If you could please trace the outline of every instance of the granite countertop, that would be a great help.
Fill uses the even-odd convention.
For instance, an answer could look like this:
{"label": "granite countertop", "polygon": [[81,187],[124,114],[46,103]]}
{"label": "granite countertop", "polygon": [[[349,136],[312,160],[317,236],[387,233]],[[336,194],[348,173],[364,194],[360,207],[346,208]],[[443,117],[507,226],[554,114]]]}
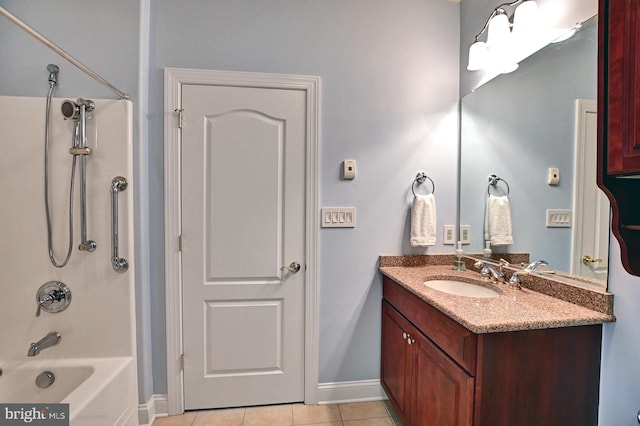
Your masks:
{"label": "granite countertop", "polygon": [[[510,288],[508,284],[483,282],[478,272],[469,270],[462,272],[452,270],[451,264],[428,264],[431,262],[390,262],[381,257],[379,270],[383,274],[465,327],[475,333],[486,333],[599,324],[616,321],[612,312],[602,312],[541,293],[525,287],[521,289]],[[430,279],[453,279],[473,283],[496,290],[501,296],[493,298],[476,298],[452,295],[427,287],[423,282]],[[400,266],[391,266],[399,263],[406,263]],[[584,298],[577,302],[584,302]]]}

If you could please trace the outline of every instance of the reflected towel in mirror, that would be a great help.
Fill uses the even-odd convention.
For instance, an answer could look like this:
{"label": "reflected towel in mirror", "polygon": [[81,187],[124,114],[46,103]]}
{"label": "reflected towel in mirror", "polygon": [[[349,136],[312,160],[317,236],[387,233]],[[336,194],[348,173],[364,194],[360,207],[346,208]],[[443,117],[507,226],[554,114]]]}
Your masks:
{"label": "reflected towel in mirror", "polygon": [[426,195],[414,195],[413,204],[411,214],[411,234],[410,243],[412,247],[416,247],[431,246],[436,244],[436,204],[434,195],[433,193]]}
{"label": "reflected towel in mirror", "polygon": [[513,244],[511,214],[509,200],[508,196],[499,196],[489,195],[486,205],[485,220],[485,241],[490,241],[492,246],[506,245]]}

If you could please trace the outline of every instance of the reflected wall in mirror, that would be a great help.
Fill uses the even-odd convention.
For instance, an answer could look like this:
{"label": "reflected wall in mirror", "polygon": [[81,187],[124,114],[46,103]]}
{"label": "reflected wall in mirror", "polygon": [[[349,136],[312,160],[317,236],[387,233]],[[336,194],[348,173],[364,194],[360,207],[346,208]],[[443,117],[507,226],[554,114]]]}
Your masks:
{"label": "reflected wall in mirror", "polygon": [[[461,142],[460,225],[471,225],[471,245],[464,247],[467,253],[482,253],[485,244],[484,227],[489,175],[494,174],[508,182],[512,225],[513,245],[491,246],[494,253],[530,253],[531,260],[542,259],[548,261],[550,269],[606,281],[609,228],[609,207],[595,183],[596,161],[597,35],[597,16],[584,23],[580,31],[566,41],[550,44],[522,62],[517,72],[501,75],[462,98]],[[547,209],[573,212],[571,227],[547,227]],[[560,179],[558,185],[549,185],[548,180],[550,167],[559,169]],[[490,188],[493,195],[507,195],[505,182],[498,182],[497,187]]]}

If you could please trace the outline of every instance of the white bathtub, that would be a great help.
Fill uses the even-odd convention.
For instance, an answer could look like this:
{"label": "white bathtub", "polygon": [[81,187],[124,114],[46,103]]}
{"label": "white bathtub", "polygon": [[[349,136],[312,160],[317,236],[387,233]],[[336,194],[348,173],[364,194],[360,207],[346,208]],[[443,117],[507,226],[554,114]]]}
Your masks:
{"label": "white bathtub", "polygon": [[[3,373],[0,377],[0,401],[10,403],[69,403],[71,426],[88,426],[137,425],[137,412],[132,411],[132,398],[135,402],[137,397],[129,392],[131,380],[137,380],[132,357],[105,358],[64,359],[48,360],[35,357],[19,364],[15,363],[0,363]],[[49,387],[43,390],[35,385],[36,376],[45,371],[52,371],[55,376],[55,382]]]}

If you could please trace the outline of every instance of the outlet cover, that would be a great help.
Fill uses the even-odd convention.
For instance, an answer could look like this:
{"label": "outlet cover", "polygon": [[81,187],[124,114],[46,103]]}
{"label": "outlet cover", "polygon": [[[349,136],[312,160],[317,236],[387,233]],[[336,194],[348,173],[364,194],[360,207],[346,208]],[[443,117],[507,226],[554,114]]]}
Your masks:
{"label": "outlet cover", "polygon": [[444,225],[443,228],[443,244],[448,245],[455,245],[455,225]]}
{"label": "outlet cover", "polygon": [[462,244],[470,244],[471,242],[470,229],[470,225],[460,225],[460,232],[459,237]]}

